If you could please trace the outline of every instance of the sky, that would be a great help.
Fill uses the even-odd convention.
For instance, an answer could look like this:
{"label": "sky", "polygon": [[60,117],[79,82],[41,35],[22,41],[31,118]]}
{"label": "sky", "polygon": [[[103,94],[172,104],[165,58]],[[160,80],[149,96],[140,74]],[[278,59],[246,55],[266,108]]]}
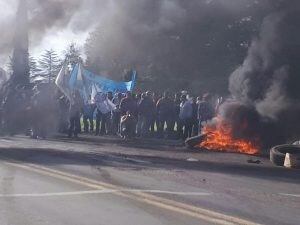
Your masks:
{"label": "sky", "polygon": [[[96,27],[102,27],[105,34],[109,34],[112,39],[116,39],[120,46],[125,46],[126,40],[122,33],[129,25],[133,33],[147,33],[152,34],[166,30],[170,30],[178,25],[195,19],[200,20],[204,17],[206,12],[202,9],[203,4],[210,5],[215,5],[219,10],[235,13],[246,7],[249,7],[249,3],[256,4],[256,0],[189,0],[185,2],[180,0],[28,0],[30,28],[30,42],[29,51],[32,57],[37,57],[42,54],[44,50],[52,49],[60,53],[73,41],[82,50],[89,33]],[[19,0],[0,0],[0,67],[5,67],[8,61],[12,51],[12,42],[14,30],[14,21]],[[111,48],[113,44],[109,42],[100,43],[97,52],[108,54],[112,52]],[[187,9],[192,12],[187,14]],[[105,52],[105,48],[110,50]],[[133,47],[136,45],[132,42]]]}
{"label": "sky", "polygon": [[[55,19],[52,25],[45,20],[47,16],[52,17],[50,8],[50,13],[45,15],[45,18],[41,17],[41,21],[39,22],[38,14],[43,10],[42,7],[37,7],[29,13],[29,17],[35,17],[33,26],[30,31],[30,44],[29,49],[30,55],[36,58],[40,56],[45,49],[52,49],[61,55],[70,43],[76,43],[76,46],[83,51],[82,52],[84,55],[83,46],[92,28],[91,27],[76,29],[76,25],[74,23],[77,18],[73,17],[64,23],[60,22],[62,24],[55,24]],[[14,21],[16,13],[18,0],[0,0],[0,30],[1,34],[0,45],[0,67],[7,69],[7,65],[12,51],[12,42],[14,30]],[[29,7],[32,7],[33,2],[47,2],[47,0],[29,0]],[[67,0],[64,1],[69,2],[73,2]],[[42,6],[47,8],[47,5]],[[61,17],[66,17],[66,14]]]}

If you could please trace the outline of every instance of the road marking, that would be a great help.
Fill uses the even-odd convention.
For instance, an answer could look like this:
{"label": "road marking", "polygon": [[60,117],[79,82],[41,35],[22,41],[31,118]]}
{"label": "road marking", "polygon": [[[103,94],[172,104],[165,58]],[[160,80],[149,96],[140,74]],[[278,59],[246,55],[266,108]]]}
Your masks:
{"label": "road marking", "polygon": [[300,198],[300,194],[293,194],[283,193],[279,193],[279,195],[287,196]]}
{"label": "road marking", "polygon": [[0,138],[1,142],[5,142],[10,143],[14,141],[11,140],[1,139]]}
{"label": "road marking", "polygon": [[109,194],[118,192],[135,193],[133,192],[146,193],[161,193],[175,195],[181,195],[202,196],[206,196],[211,195],[211,193],[197,192],[178,192],[166,191],[158,190],[130,189],[122,189],[118,190],[110,189],[104,189],[102,190],[92,190],[82,191],[64,192],[44,193],[35,193],[15,194],[0,194],[0,198],[6,198],[27,197],[45,197],[66,196],[82,195],[97,194]]}
{"label": "road marking", "polygon": [[88,191],[83,191],[65,192],[47,193],[37,193],[19,194],[2,194],[1,193],[0,198],[8,198],[25,197],[46,197],[65,196],[70,196],[79,195],[98,194],[104,194],[116,192],[116,190],[90,190]]}
{"label": "road marking", "polygon": [[151,164],[151,162],[142,160],[139,160],[127,157],[128,158],[125,158],[122,160],[126,159],[124,160],[136,163],[147,164]]}
{"label": "road marking", "polygon": [[130,190],[126,190],[126,192],[133,192],[148,193],[165,194],[175,195],[192,196],[208,196],[212,195],[212,193],[206,192],[182,192],[172,191],[156,190],[142,190],[144,189],[138,190],[139,189],[135,190],[134,189]]}
{"label": "road marking", "polygon": [[9,162],[5,162],[5,164],[9,165],[26,170],[34,172],[74,183],[75,183],[98,190],[104,190],[109,189],[116,190],[113,194],[146,204],[154,206],[174,212],[189,216],[205,221],[215,224],[226,225],[235,225],[239,224],[246,225],[256,225],[258,224],[247,220],[236,217],[230,216],[202,208],[185,204],[171,200],[146,193],[136,192],[127,193],[123,191],[116,191],[119,189],[124,189],[114,185],[110,184],[101,182],[84,177],[56,170],[41,166],[30,164],[24,164]]}

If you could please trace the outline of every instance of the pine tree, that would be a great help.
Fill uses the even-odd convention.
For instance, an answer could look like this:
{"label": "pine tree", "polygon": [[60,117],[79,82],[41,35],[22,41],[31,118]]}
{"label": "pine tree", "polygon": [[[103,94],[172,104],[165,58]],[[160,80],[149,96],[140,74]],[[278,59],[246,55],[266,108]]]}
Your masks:
{"label": "pine tree", "polygon": [[59,57],[57,53],[53,50],[52,49],[50,50],[46,50],[45,52],[38,61],[38,67],[41,72],[40,75],[40,77],[44,78],[45,81],[46,79],[49,83],[54,82],[55,79],[60,69],[62,62]]}
{"label": "pine tree", "polygon": [[16,19],[16,29],[13,41],[14,47],[13,54],[11,60],[12,68],[11,85],[16,86],[20,84],[23,85],[27,85],[29,82],[29,64],[28,41],[28,25],[27,4],[27,0],[20,0],[17,12]]}
{"label": "pine tree", "polygon": [[80,59],[81,54],[79,49],[76,45],[75,43],[71,43],[65,51],[64,50],[65,57],[71,65],[72,67],[78,63],[81,62],[81,57]]}
{"label": "pine tree", "polygon": [[29,62],[30,72],[30,76],[31,82],[35,83],[36,82],[42,77],[40,76],[42,71],[39,67],[37,61],[34,57],[29,57]]}

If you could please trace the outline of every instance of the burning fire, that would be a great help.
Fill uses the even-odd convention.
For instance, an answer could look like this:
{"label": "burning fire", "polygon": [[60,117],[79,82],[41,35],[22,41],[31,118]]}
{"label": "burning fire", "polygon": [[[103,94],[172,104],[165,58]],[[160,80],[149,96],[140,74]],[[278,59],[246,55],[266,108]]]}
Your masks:
{"label": "burning fire", "polygon": [[206,137],[205,138],[199,145],[199,147],[204,148],[210,150],[222,151],[231,152],[235,152],[253,155],[258,153],[259,149],[256,144],[250,141],[242,139],[238,139],[233,137],[232,127],[230,125],[223,122],[219,121],[217,125],[215,126],[207,125],[203,128],[203,132]]}

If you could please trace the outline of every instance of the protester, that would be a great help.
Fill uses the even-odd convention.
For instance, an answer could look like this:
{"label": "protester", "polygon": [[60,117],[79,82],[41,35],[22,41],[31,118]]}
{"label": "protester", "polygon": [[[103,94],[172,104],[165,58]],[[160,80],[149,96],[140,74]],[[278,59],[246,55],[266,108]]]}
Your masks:
{"label": "protester", "polygon": [[129,113],[136,118],[137,118],[137,104],[136,100],[132,97],[132,94],[129,90],[126,94],[126,97],[121,100],[120,105],[121,114],[122,116],[127,114],[127,112],[131,112]]}
{"label": "protester", "polygon": [[46,95],[45,95],[36,88],[34,94],[31,99],[31,111],[32,115],[31,124],[31,137],[35,139],[40,138],[46,138],[47,130],[46,132],[47,126],[47,125],[44,120],[48,117],[44,114],[47,113],[46,106],[45,102],[47,102]]}
{"label": "protester", "polygon": [[61,133],[67,134],[68,133],[69,121],[68,115],[70,104],[70,103],[67,97],[63,95],[58,98],[58,111],[59,109],[58,116],[58,131]]}
{"label": "protester", "polygon": [[182,138],[185,140],[186,139],[192,135],[192,122],[193,110],[192,103],[188,100],[186,95],[182,95],[181,98],[180,111],[179,115],[180,123],[180,127],[181,133],[183,128],[184,128],[183,134]]}
{"label": "protester", "polygon": [[199,127],[198,114],[198,108],[197,99],[193,97],[192,96],[191,101],[193,110],[192,115],[192,136],[197,136],[199,131]]}
{"label": "protester", "polygon": [[115,96],[112,101],[116,108],[112,113],[113,132],[114,135],[122,133],[120,131],[121,112],[120,107],[121,100],[123,99],[123,97],[122,93],[116,93]]}
{"label": "protester", "polygon": [[127,111],[125,115],[122,116],[121,121],[121,125],[120,123],[121,129],[121,137],[125,138],[123,139],[133,138],[135,136],[136,126],[136,118],[129,112],[131,111]]}
{"label": "protester", "polygon": [[94,116],[95,106],[91,101],[91,96],[89,96],[89,98],[85,103],[83,107],[83,118],[84,132],[87,133],[93,133],[94,129]]}
{"label": "protester", "polygon": [[[90,96],[84,103],[79,91],[75,91],[69,101],[68,97],[62,96],[60,92],[56,97],[57,113],[50,112],[55,116],[59,125],[58,127],[60,132],[66,132],[66,118],[69,118],[67,132],[69,137],[78,137],[81,127],[80,120],[81,114],[83,117],[83,127],[85,133],[93,133],[94,129],[94,111],[96,114],[95,135],[118,134],[125,138],[137,136],[144,138],[150,136],[150,131],[155,135],[155,124],[157,128],[157,137],[173,138],[175,133],[175,127],[177,131],[176,137],[183,139],[200,134],[203,123],[212,119],[215,114],[215,109],[210,102],[210,95],[206,94],[201,97],[193,98],[188,96],[186,91],[175,94],[173,98],[169,92],[164,92],[163,96],[149,91],[136,95],[129,91],[125,94],[109,92],[105,93],[99,91],[94,98],[93,104]],[[30,122],[32,130],[32,138],[45,137],[47,133],[47,129],[51,126],[44,115],[45,112],[49,113],[50,111],[46,106],[52,100],[45,98],[49,95],[40,95],[38,90],[32,98],[32,102],[33,118],[39,118]],[[25,98],[24,93],[22,93],[18,96],[20,104],[25,104],[20,100]],[[219,97],[216,109],[218,109],[223,99]],[[43,107],[40,106],[43,101]]]}
{"label": "protester", "polygon": [[146,137],[149,135],[149,131],[152,119],[155,113],[155,105],[151,97],[152,93],[148,91],[148,92],[142,94],[141,96],[141,100],[138,105],[138,109],[139,117],[138,115],[137,134],[139,136]]}
{"label": "protester", "polygon": [[111,101],[112,101],[114,96],[113,97],[113,92],[109,91],[108,93],[107,91],[107,99]]}
{"label": "protester", "polygon": [[68,137],[73,137],[77,138],[80,131],[81,130],[80,119],[83,107],[83,101],[79,92],[77,90],[72,96],[73,100],[70,105],[69,112],[69,128]]}
{"label": "protester", "polygon": [[[97,109],[96,118],[96,130],[95,135],[106,135],[107,133],[107,127],[111,114],[112,111],[116,109],[116,106],[108,99],[107,94],[100,92],[98,92],[95,97],[96,109]],[[101,129],[100,126],[100,121],[101,123]]]}
{"label": "protester", "polygon": [[181,94],[180,93],[176,93],[175,95],[174,102],[174,119],[173,123],[174,123],[173,127],[174,127],[173,129],[175,129],[175,126],[176,124],[177,134],[177,138],[180,138],[181,136],[182,129],[181,131],[180,126],[181,126],[179,117],[180,111],[181,98]]}
{"label": "protester", "polygon": [[169,92],[165,92],[162,98],[158,100],[156,107],[157,108],[158,124],[158,131],[159,137],[162,137],[163,135],[165,124],[167,127],[167,138],[168,136],[169,138],[173,131],[173,127],[172,127],[174,119],[174,102],[171,100]]}
{"label": "protester", "polygon": [[213,106],[211,105],[209,101],[210,99],[210,95],[208,94],[204,94],[202,98],[202,100],[199,104],[198,108],[198,112],[199,128],[199,134],[201,134],[202,127],[203,123],[208,121],[212,119],[215,113],[214,110]]}
{"label": "protester", "polygon": [[[158,116],[156,111],[151,121],[150,130],[152,134],[152,136],[155,136],[155,128],[158,128]],[[152,96],[152,100],[153,100],[155,106],[156,106],[158,101],[162,96],[162,95],[155,92],[154,92]]]}

